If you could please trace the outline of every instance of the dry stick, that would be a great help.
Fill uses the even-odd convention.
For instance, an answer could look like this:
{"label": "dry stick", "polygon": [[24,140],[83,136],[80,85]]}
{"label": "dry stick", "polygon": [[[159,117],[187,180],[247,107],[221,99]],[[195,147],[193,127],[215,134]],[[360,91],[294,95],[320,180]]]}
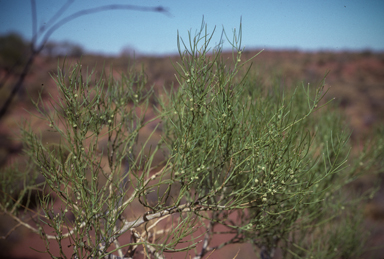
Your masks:
{"label": "dry stick", "polygon": [[238,238],[238,233],[235,237],[221,244],[211,248],[207,248],[207,251],[212,251],[220,249],[225,246],[229,244],[232,244],[239,243],[241,242],[237,240],[236,242],[236,238]]}
{"label": "dry stick", "polygon": [[33,52],[27,62],[18,80],[13,87],[11,92],[1,109],[0,112],[0,121],[4,116],[10,105],[13,99],[16,94],[20,89],[21,88],[23,83],[26,76],[29,71],[30,67],[32,64],[36,54],[38,53],[34,52]]}
{"label": "dry stick", "polygon": [[[145,7],[133,5],[107,5],[94,8],[85,9],[77,12],[62,19],[56,23],[51,26],[51,28],[46,31],[42,39],[41,43],[38,47],[34,47],[37,42],[38,34],[36,28],[36,10],[35,1],[31,0],[32,10],[32,25],[33,25],[32,29],[34,34],[32,40],[31,46],[32,52],[18,80],[12,88],[11,93],[2,107],[0,111],[0,121],[2,120],[16,94],[22,86],[25,78],[28,73],[33,62],[35,57],[41,52],[48,40],[52,33],[65,24],[81,16],[111,10],[121,10],[123,9],[140,11],[145,12],[158,12],[163,13],[169,16],[171,15],[166,9],[161,6],[155,7]],[[49,21],[53,21],[63,13],[67,7],[69,0]],[[45,27],[41,26],[39,32],[40,34],[45,31]]]}
{"label": "dry stick", "polygon": [[[239,249],[234,258],[233,259],[237,258],[238,255],[240,251],[240,249]],[[213,249],[213,251],[214,251],[214,250]],[[208,258],[207,257],[207,259],[208,259]]]}
{"label": "dry stick", "polygon": [[[114,243],[115,245],[117,250],[120,257],[123,257],[123,253],[121,247],[120,249],[120,244],[117,238],[115,241],[114,239]],[[116,226],[113,228],[116,229]]]}
{"label": "dry stick", "polygon": [[[21,225],[22,225],[27,228],[34,232],[35,233],[40,234],[40,231],[38,229],[33,227],[29,224],[23,221],[14,215],[9,213],[10,212],[5,211],[5,213],[11,217]],[[58,236],[50,235],[45,234],[45,236],[49,239],[56,239],[57,237]]]}
{"label": "dry stick", "polygon": [[208,255],[207,259],[214,253],[215,249]]}
{"label": "dry stick", "polygon": [[204,237],[204,239],[200,254],[194,257],[194,259],[199,259],[203,257],[206,253],[211,239],[212,239],[212,232],[214,223],[211,220],[207,229],[206,227],[205,239]]}
{"label": "dry stick", "polygon": [[15,226],[10,230],[8,232],[5,236],[0,236],[1,239],[6,239],[14,230],[20,226],[22,225],[20,223]]}
{"label": "dry stick", "polygon": [[[157,253],[155,248],[152,246],[148,244],[143,244],[144,253],[149,259],[148,253],[146,247],[146,245],[149,250],[151,250],[149,251],[157,257],[155,258],[164,259],[164,257],[158,253]],[[135,238],[136,239],[135,242],[140,242],[146,243],[147,241],[145,238],[141,237],[141,236],[137,231],[133,229],[132,232],[132,234]],[[133,251],[136,249],[137,245],[136,244],[132,250]],[[112,255],[110,254],[104,257],[105,258],[109,258],[108,256]],[[116,256],[115,257],[116,259]]]}
{"label": "dry stick", "polygon": [[[13,66],[6,70],[5,74],[2,78],[0,82],[0,89],[4,86],[8,79],[11,75],[12,73],[13,75],[13,70],[14,70],[16,66],[20,65],[19,63],[21,62],[16,62]],[[17,73],[16,71],[15,74]]]}

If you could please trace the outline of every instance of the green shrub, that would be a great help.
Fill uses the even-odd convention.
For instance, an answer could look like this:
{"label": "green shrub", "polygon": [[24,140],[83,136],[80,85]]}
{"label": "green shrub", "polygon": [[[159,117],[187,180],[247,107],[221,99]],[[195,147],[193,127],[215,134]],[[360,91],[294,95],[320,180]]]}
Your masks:
{"label": "green shrub", "polygon": [[[187,252],[201,258],[226,245],[237,243],[252,243],[261,258],[272,258],[277,249],[287,258],[349,258],[359,256],[363,249],[365,233],[361,226],[361,201],[373,195],[374,189],[358,195],[344,188],[374,164],[383,150],[382,140],[363,152],[351,162],[347,160],[351,150],[348,129],[343,128],[342,118],[332,106],[323,103],[324,84],[314,88],[309,86],[292,89],[265,89],[253,75],[248,76],[250,60],[242,60],[241,30],[230,39],[223,33],[233,48],[233,64],[228,64],[222,57],[222,44],[217,45],[211,50],[209,46],[213,33],[209,34],[204,22],[199,32],[186,43],[178,36],[178,44],[181,60],[175,67],[180,88],[166,91],[158,97],[157,116],[151,119],[146,117],[152,92],[146,88],[144,73],[131,70],[118,81],[111,77],[107,82],[84,73],[81,64],[75,65],[65,73],[59,69],[55,79],[60,95],[50,107],[37,104],[41,117],[52,130],[60,134],[62,143],[48,146],[28,127],[21,128],[25,151],[31,161],[29,169],[24,175],[20,172],[2,174],[1,210],[40,235],[47,245],[47,252],[53,256],[83,258],[131,258],[140,251],[152,258],[165,258],[169,252]],[[28,206],[21,205],[21,199],[37,189],[41,191],[40,202],[31,221]],[[216,246],[211,245],[211,240],[220,233],[233,234],[227,241]],[[145,142],[139,141],[139,133],[157,123]],[[50,252],[50,239],[59,244],[60,254]],[[148,143],[160,131],[161,139],[150,148]],[[159,152],[166,158],[160,163],[153,163]],[[120,241],[124,235],[132,237],[129,243]],[[36,183],[39,173],[44,176],[44,183]],[[66,251],[65,240],[69,240],[71,254]],[[23,188],[17,188],[17,179],[22,179]],[[53,207],[55,201],[61,206],[59,211]],[[227,231],[218,231],[219,225]],[[18,189],[20,195],[12,196]]]}
{"label": "green shrub", "polygon": [[8,70],[15,69],[16,71],[20,69],[22,65],[26,64],[28,53],[29,55],[28,43],[24,41],[22,37],[15,33],[9,33],[5,35],[0,35],[0,68]]}

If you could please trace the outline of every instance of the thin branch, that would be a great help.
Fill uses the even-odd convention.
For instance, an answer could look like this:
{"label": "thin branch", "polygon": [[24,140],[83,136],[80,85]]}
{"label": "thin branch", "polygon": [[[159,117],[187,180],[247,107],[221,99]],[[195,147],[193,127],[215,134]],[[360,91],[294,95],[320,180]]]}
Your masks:
{"label": "thin branch", "polygon": [[166,9],[161,6],[155,7],[145,7],[133,5],[104,5],[106,6],[102,6],[83,10],[77,12],[62,19],[52,26],[45,34],[42,40],[42,42],[39,48],[39,52],[41,51],[48,39],[51,35],[52,33],[65,24],[79,17],[86,15],[102,12],[112,10],[122,10],[124,9],[129,10],[133,10],[145,12],[158,12],[163,13],[169,16],[170,16],[170,14]]}
{"label": "thin branch", "polygon": [[[148,248],[151,253],[152,254],[156,256],[156,258],[163,259],[165,258],[155,250],[157,249],[155,248],[149,244],[148,245],[148,241],[139,234],[136,230],[132,229],[131,232],[135,243],[142,243],[145,252],[146,254],[146,247]],[[104,258],[123,259],[133,258],[131,257],[138,245],[134,245],[132,249],[131,253],[129,253],[129,257],[120,256],[116,256],[112,254],[107,254],[109,255],[104,256]],[[102,250],[106,247],[102,246],[101,246],[100,250]]]}
{"label": "thin branch", "polygon": [[13,72],[13,71],[18,64],[19,66],[19,62],[16,62],[11,68],[7,69],[5,74],[1,80],[0,83],[0,89],[4,86],[6,82]]}
{"label": "thin branch", "polygon": [[201,259],[208,251],[209,244],[212,238],[212,234],[213,228],[215,223],[212,221],[210,221],[208,227],[206,227],[206,231],[205,236],[201,250],[199,255],[195,256],[194,259]]}
{"label": "thin branch", "polygon": [[0,121],[4,116],[8,109],[14,97],[18,91],[19,91],[23,84],[25,78],[29,71],[30,67],[32,64],[34,60],[34,58],[37,53],[33,52],[30,57],[25,66],[18,80],[13,87],[11,92],[1,109],[0,112]]}
{"label": "thin branch", "polygon": [[[122,207],[123,208],[125,207],[132,202],[137,195],[140,190],[136,189],[127,201],[126,201],[121,205],[119,209]],[[164,166],[161,170],[153,175],[148,179],[144,182],[143,186],[146,186],[150,181],[155,179],[160,175],[161,175],[166,168],[166,166]],[[152,170],[151,168],[150,170]]]}
{"label": "thin branch", "polygon": [[5,236],[0,236],[0,239],[5,239],[14,231],[20,226],[23,225],[19,223],[19,224],[16,225],[10,230],[8,232]]}
{"label": "thin branch", "polygon": [[119,256],[122,257],[124,256],[121,247],[120,249],[120,244],[117,239],[113,241],[115,242],[114,243],[118,252]]}
{"label": "thin branch", "polygon": [[31,4],[32,20],[32,35],[31,48],[32,53],[34,50],[35,39],[37,38],[37,22],[36,5],[35,0],[31,0]]}
{"label": "thin branch", "polygon": [[244,240],[243,239],[241,236],[240,238],[238,234],[236,236],[229,240],[225,242],[221,243],[221,244],[214,247],[209,247],[207,248],[207,252],[216,250],[220,249],[229,244],[233,244],[240,243]]}
{"label": "thin branch", "polygon": [[119,236],[125,232],[130,229],[139,227],[140,226],[146,222],[150,221],[154,219],[157,219],[165,217],[175,213],[191,212],[208,211],[217,210],[230,209],[234,209],[232,208],[222,208],[225,206],[206,206],[193,203],[186,203],[188,204],[183,204],[178,206],[151,214],[147,213],[137,219],[133,221],[128,221],[124,220],[123,222],[123,226],[120,231],[116,233],[116,237],[111,238],[110,242],[112,242],[115,238]]}
{"label": "thin branch", "polygon": [[[159,12],[164,14],[170,16],[170,14],[166,9],[161,6],[155,7],[146,7],[131,5],[107,5],[99,7],[82,10],[77,12],[62,19],[53,25],[44,35],[40,45],[36,48],[37,37],[45,31],[45,26],[40,27],[39,32],[36,31],[36,24],[37,22],[35,0],[31,0],[32,12],[32,24],[33,36],[31,44],[31,48],[32,52],[27,62],[19,79],[12,88],[11,93],[2,107],[0,111],[0,121],[2,120],[10,105],[15,95],[19,91],[23,84],[25,78],[28,73],[36,55],[37,55],[41,52],[52,33],[65,24],[76,18],[86,15],[110,10],[114,10],[118,9],[123,10],[132,10],[146,12]],[[56,14],[57,16],[52,17],[49,21],[53,21],[57,20],[68,7],[72,3],[73,2],[69,1],[62,6]]]}
{"label": "thin branch", "polygon": [[[159,219],[146,230],[148,231],[154,227],[161,221],[169,216],[171,215],[169,215],[164,217],[163,217]],[[164,231],[164,230],[165,229],[161,230]]]}
{"label": "thin branch", "polygon": [[[23,221],[16,216],[12,214],[8,213],[10,212],[5,211],[5,213],[11,217],[21,225],[22,225],[27,228],[31,230],[33,232],[39,234],[41,233],[38,229],[33,227],[29,224]],[[50,235],[46,235],[44,236],[48,238],[46,239],[56,239],[57,237],[58,236]]]}
{"label": "thin branch", "polygon": [[[145,252],[145,246],[147,246],[151,253],[155,255],[157,257],[155,258],[164,259],[164,257],[158,253],[157,253],[155,248],[153,246],[146,244],[148,245],[143,245],[144,249]],[[135,231],[134,233],[139,240],[139,241],[141,240],[142,242],[146,242],[148,241],[144,238],[140,236],[140,234]]]}
{"label": "thin branch", "polygon": [[46,23],[47,25],[55,23],[60,17],[68,8],[74,1],[75,0],[68,0],[52,17],[52,18],[45,23],[39,28],[38,35],[35,36],[37,37],[44,32],[46,28]]}

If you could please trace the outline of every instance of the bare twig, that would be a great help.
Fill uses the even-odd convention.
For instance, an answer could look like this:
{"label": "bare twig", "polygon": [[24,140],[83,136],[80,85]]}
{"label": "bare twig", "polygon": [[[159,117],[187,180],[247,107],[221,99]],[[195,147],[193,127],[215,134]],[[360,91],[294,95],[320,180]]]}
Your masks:
{"label": "bare twig", "polygon": [[33,38],[31,46],[31,50],[34,51],[35,36],[36,38],[37,36],[37,20],[36,5],[35,0],[31,0],[31,4],[32,20],[32,32]]}
{"label": "bare twig", "polygon": [[134,10],[144,12],[158,12],[163,13],[169,16],[170,14],[166,9],[160,6],[156,7],[145,7],[133,5],[107,5],[103,6],[82,10],[77,12],[62,19],[53,25],[52,26],[45,34],[42,40],[42,47],[44,47],[44,45],[47,41],[51,35],[52,33],[65,24],[79,17],[86,15],[112,10]]}
{"label": "bare twig", "polygon": [[[98,7],[86,9],[79,11],[64,18],[55,23],[54,22],[59,18],[73,1],[67,1],[54,15],[48,22],[49,23],[54,23],[48,30],[44,24],[37,32],[37,22],[36,5],[34,0],[31,0],[32,18],[32,30],[33,34],[31,44],[31,52],[30,56],[28,60],[24,66],[23,71],[17,81],[13,86],[10,94],[0,110],[0,121],[2,120],[9,108],[16,94],[22,87],[26,76],[29,72],[30,68],[34,61],[34,59],[42,50],[52,34],[54,32],[59,28],[65,24],[79,17],[100,12],[112,10],[132,10],[144,12],[157,12],[162,13],[169,16],[170,14],[167,9],[161,6],[155,7],[147,7],[132,5],[106,5]],[[40,35],[43,35],[42,39],[40,44],[37,44]],[[48,28],[50,25],[48,24]]]}
{"label": "bare twig", "polygon": [[19,78],[15,84],[12,88],[12,90],[10,94],[2,107],[0,111],[0,121],[4,116],[8,109],[14,97],[18,91],[19,91],[23,84],[25,78],[29,71],[30,67],[32,64],[37,53],[33,52],[27,62]]}
{"label": "bare twig", "polygon": [[68,8],[74,1],[75,0],[69,0],[65,3],[64,3],[62,7],[52,16],[50,20],[49,20],[41,26],[40,26],[39,30],[36,35],[33,35],[33,37],[32,41],[35,42],[37,37],[45,31],[47,25],[52,24],[54,24],[60,17]]}
{"label": "bare twig", "polygon": [[201,249],[200,254],[194,257],[194,259],[200,259],[204,257],[204,256],[208,251],[209,244],[212,238],[212,234],[214,226],[215,223],[212,221],[210,221],[208,225],[208,227],[206,227],[206,231],[205,236],[203,243],[203,245]]}
{"label": "bare twig", "polygon": [[5,236],[0,236],[0,239],[6,239],[14,230],[15,232],[15,228],[16,230],[19,226],[23,225],[19,223],[19,224],[16,225],[10,230],[8,232]]}

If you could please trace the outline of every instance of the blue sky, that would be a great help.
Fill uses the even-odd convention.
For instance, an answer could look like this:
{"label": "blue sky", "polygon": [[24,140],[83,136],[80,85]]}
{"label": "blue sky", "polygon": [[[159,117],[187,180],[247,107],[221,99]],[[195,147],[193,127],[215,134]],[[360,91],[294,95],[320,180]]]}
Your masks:
{"label": "blue sky", "polygon": [[[108,4],[129,4],[145,6],[162,6],[168,9],[171,15],[167,16],[163,14],[123,10],[117,10],[88,15],[76,19],[64,25],[51,35],[50,40],[57,41],[68,41],[79,44],[90,52],[97,52],[105,54],[119,54],[124,47],[134,48],[139,54],[155,54],[159,55],[177,53],[177,47],[176,39],[178,29],[182,38],[187,38],[188,30],[196,31],[200,27],[203,15],[210,31],[217,26],[214,43],[219,41],[221,31],[223,27],[229,34],[233,28],[238,28],[242,16],[243,28],[243,44],[246,49],[262,48],[271,49],[292,49],[308,51],[329,50],[335,51],[350,50],[363,50],[384,51],[384,0],[280,0],[238,0],[234,1],[220,0],[160,0],[156,1],[146,0],[119,0],[77,0],[67,9],[62,18],[82,9],[96,7]],[[12,31],[19,32],[26,40],[32,37],[31,8],[30,1],[12,0],[0,0],[0,35]],[[37,0],[37,22],[39,26],[48,21],[52,16],[66,1]]]}

